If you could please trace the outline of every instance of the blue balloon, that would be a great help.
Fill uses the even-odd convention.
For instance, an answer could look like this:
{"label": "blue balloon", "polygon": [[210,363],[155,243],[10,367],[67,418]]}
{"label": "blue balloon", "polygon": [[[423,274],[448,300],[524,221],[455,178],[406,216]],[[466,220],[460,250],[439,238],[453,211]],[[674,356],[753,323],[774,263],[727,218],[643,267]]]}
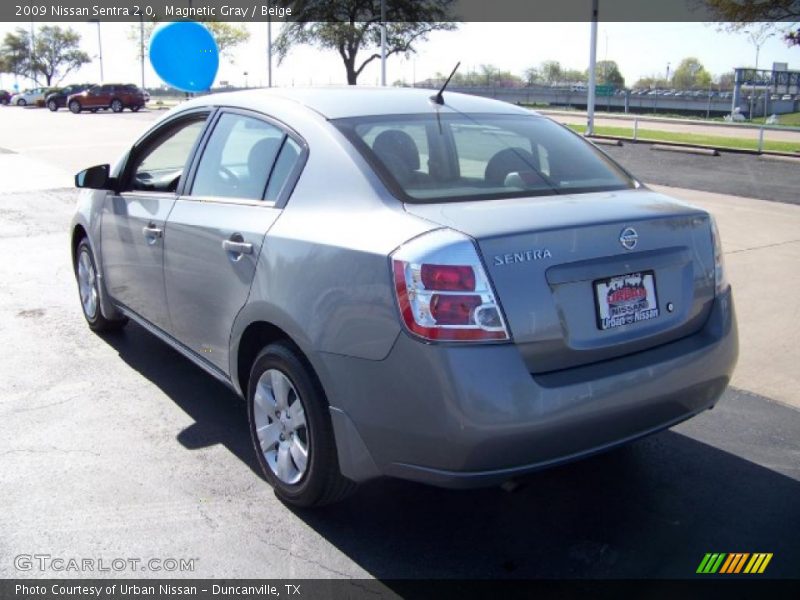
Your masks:
{"label": "blue balloon", "polygon": [[160,24],[154,31],[150,40],[149,58],[154,69],[161,79],[169,85],[182,91],[189,92],[208,91],[213,83],[219,67],[219,51],[213,36],[205,26],[196,22],[173,22]]}

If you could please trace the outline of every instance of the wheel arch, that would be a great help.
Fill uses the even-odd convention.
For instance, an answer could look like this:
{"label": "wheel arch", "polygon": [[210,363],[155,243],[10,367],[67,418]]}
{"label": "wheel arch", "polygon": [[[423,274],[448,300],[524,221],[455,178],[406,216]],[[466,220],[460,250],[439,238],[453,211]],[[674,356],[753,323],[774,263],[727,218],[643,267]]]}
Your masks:
{"label": "wheel arch", "polygon": [[257,355],[266,345],[282,341],[288,343],[297,353],[299,357],[307,366],[315,381],[324,393],[323,378],[319,371],[319,366],[313,358],[309,341],[305,339],[300,328],[279,311],[272,309],[261,302],[246,306],[237,317],[232,333],[229,363],[230,367],[230,377],[235,389],[246,399],[250,370]]}
{"label": "wheel arch", "polygon": [[89,238],[87,231],[82,224],[78,223],[73,227],[70,245],[72,263],[73,267],[76,263],[78,246],[83,238]]}

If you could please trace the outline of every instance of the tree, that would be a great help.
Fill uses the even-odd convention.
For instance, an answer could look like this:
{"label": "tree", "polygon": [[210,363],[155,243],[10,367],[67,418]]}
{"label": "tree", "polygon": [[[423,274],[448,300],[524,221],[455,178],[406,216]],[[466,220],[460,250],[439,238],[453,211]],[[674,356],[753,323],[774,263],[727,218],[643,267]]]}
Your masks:
{"label": "tree", "polygon": [[563,75],[562,67],[558,61],[549,60],[541,63],[540,68],[540,72],[543,79],[548,85],[552,86],[562,81]]}
{"label": "tree", "polygon": [[[612,60],[605,60],[596,62],[596,67],[597,83],[604,85],[610,85],[616,88],[625,88],[625,80],[620,71],[616,62]],[[588,79],[588,70],[585,77]]]}
{"label": "tree", "polygon": [[6,34],[3,45],[0,49],[0,56],[8,71],[17,75],[26,75],[38,83],[40,77],[44,79],[46,85],[51,86],[54,80],[60,81],[70,72],[89,62],[90,58],[84,51],[80,50],[80,35],[70,28],[64,29],[58,26],[43,26],[37,32],[32,53],[29,33],[21,28]]}
{"label": "tree", "polygon": [[2,46],[0,46],[0,62],[2,62],[2,68],[0,71],[10,73],[16,76],[22,75],[27,76],[29,72],[30,52],[30,40],[28,32],[24,29],[18,28],[13,32],[9,32],[5,35]]}
{"label": "tree", "polygon": [[80,35],[69,27],[65,30],[58,26],[42,26],[35,37],[34,54],[31,63],[31,70],[35,73],[43,76],[47,86],[51,85],[54,79],[59,82],[70,72],[91,61],[87,53],[80,49]]}
{"label": "tree", "polygon": [[669,86],[669,82],[661,76],[655,75],[645,77],[641,78],[634,83],[633,87],[637,89],[645,89],[664,88]]}
{"label": "tree", "polygon": [[587,74],[585,72],[578,69],[566,69],[562,74],[562,81],[568,83],[572,84],[579,83],[586,83],[588,80]]}
{"label": "tree", "polygon": [[[244,24],[237,24],[228,22],[214,21],[201,21],[213,35],[221,57],[230,61],[233,56],[232,52],[235,47],[247,42],[250,38],[250,33]],[[145,21],[144,26],[144,50],[146,55],[149,51],[149,41],[155,28],[159,23],[155,21]],[[140,24],[132,24],[128,31],[127,38],[136,44],[136,56],[139,57],[140,29]]]}
{"label": "tree", "polygon": [[[800,20],[800,2],[793,0],[704,0],[705,4],[716,18],[723,23],[725,28],[734,29],[740,29],[750,24],[758,22],[780,23],[793,24]],[[784,32],[785,38],[790,45],[800,45],[800,29],[793,31],[789,30]]]}
{"label": "tree", "polygon": [[524,80],[527,86],[532,86],[539,83],[543,81],[543,77],[541,72],[539,68],[535,67],[528,67],[524,72]]}
{"label": "tree", "polygon": [[728,72],[722,74],[718,76],[716,83],[719,89],[730,90],[734,89],[735,80],[735,76],[733,72]]}
{"label": "tree", "polygon": [[684,90],[699,88],[706,88],[711,82],[711,76],[705,69],[696,57],[688,57],[683,59],[675,70],[672,81],[674,87]]}
{"label": "tree", "polygon": [[[381,0],[298,0],[293,5],[293,16],[297,20],[285,24],[275,44],[279,65],[295,45],[310,45],[325,50],[336,50],[344,63],[348,84],[354,85],[367,65],[380,57],[381,19]],[[425,40],[432,31],[456,29],[457,25],[447,21],[449,9],[455,0],[388,0],[386,7],[386,22],[387,56],[401,54],[408,58],[415,52],[414,44]],[[358,59],[362,51],[368,53],[366,58]]]}

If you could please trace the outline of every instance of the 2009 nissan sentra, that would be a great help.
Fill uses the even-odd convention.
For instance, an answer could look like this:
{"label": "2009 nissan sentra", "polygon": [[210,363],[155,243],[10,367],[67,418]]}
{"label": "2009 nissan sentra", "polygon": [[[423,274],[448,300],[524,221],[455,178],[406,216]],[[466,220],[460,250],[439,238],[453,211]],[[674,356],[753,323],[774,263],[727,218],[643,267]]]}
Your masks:
{"label": "2009 nissan sentra", "polygon": [[83,312],[92,330],[117,329],[132,319],[237,392],[247,401],[252,438],[263,474],[283,500],[299,505],[323,504],[343,497],[359,482],[386,475],[456,488],[495,484],[536,469],[595,453],[671,426],[713,406],[730,380],[738,350],[734,310],[716,226],[707,213],[649,190],[592,144],[552,121],[520,107],[476,97],[419,90],[349,88],[266,90],[204,96],[184,103],[156,123],[115,166],[93,166],[75,177],[82,191],[72,226],[72,252]]}

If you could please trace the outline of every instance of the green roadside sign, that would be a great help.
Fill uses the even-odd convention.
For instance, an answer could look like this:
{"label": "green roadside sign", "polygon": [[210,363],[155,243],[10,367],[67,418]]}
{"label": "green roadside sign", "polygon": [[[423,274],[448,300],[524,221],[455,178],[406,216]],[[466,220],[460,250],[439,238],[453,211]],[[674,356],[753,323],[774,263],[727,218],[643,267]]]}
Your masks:
{"label": "green roadside sign", "polygon": [[615,87],[611,85],[595,85],[595,92],[597,96],[609,96],[613,95]]}

